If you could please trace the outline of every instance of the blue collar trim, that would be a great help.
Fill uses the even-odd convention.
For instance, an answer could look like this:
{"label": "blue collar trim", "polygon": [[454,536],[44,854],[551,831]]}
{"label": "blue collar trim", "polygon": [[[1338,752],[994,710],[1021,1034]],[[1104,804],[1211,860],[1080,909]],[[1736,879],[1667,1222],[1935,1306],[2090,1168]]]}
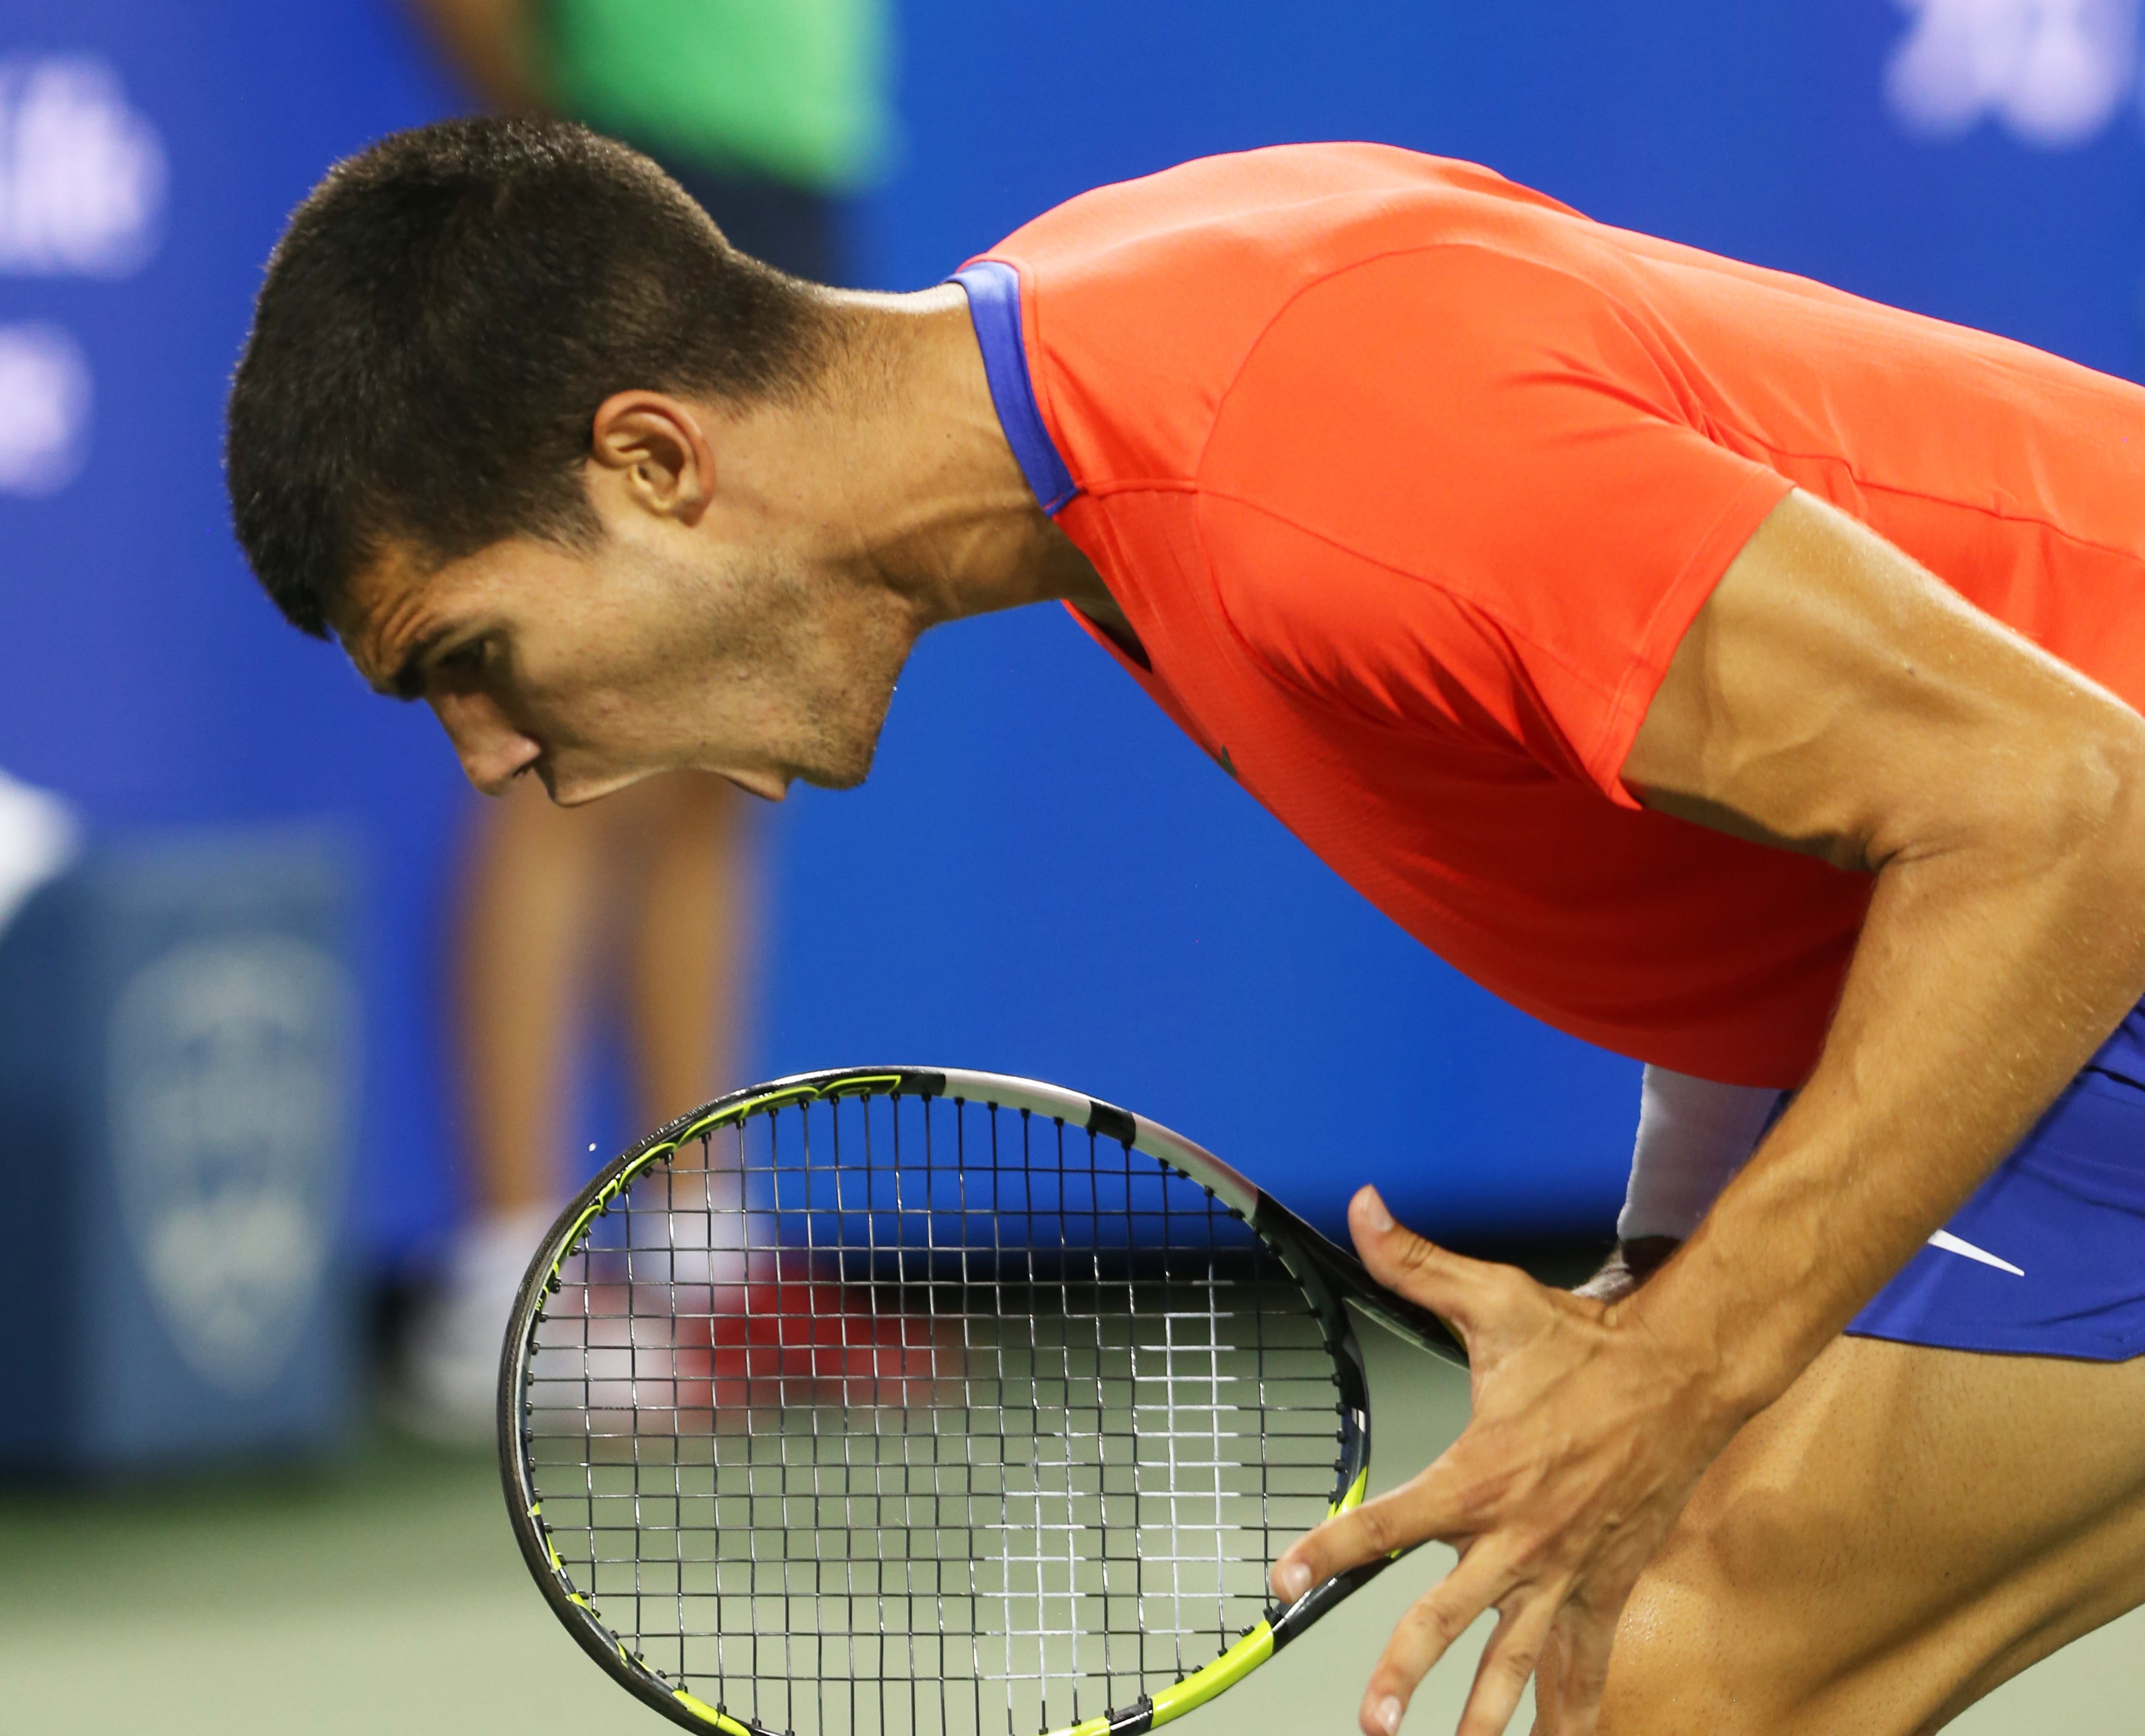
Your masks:
{"label": "blue collar trim", "polygon": [[1043,423],[1036,402],[1025,352],[1018,271],[1003,262],[986,259],[964,267],[951,281],[959,283],[967,294],[992,396],[1003,432],[1031,489],[1046,513],[1054,516],[1080,492]]}

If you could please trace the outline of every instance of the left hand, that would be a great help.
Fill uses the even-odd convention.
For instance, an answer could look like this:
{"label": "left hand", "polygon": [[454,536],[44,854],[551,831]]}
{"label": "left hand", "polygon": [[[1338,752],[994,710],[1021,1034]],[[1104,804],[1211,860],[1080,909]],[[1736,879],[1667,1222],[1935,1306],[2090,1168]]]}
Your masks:
{"label": "left hand", "polygon": [[1403,1617],[1372,1674],[1358,1715],[1365,1736],[1393,1736],[1411,1694],[1426,1672],[1486,1609],[1501,1617],[1484,1652],[1457,1736],[1501,1736],[1539,1665],[1538,1729],[1548,1736],[1586,1736],[1595,1729],[1616,1621],[1631,1590],[1706,1467],[1744,1420],[1712,1392],[1709,1356],[1622,1318],[1618,1306],[1541,1286],[1517,1270],[1452,1255],[1394,1224],[1375,1191],[1364,1188],[1350,1206],[1353,1240],[1375,1278],[1446,1319],[1466,1342],[1471,1365],[1473,1417],[1460,1440],[1411,1482],[1322,1525],[1279,1557],[1271,1582],[1285,1603],[1331,1575],[1424,1540],[1442,1540],[1460,1550],[1460,1563]]}

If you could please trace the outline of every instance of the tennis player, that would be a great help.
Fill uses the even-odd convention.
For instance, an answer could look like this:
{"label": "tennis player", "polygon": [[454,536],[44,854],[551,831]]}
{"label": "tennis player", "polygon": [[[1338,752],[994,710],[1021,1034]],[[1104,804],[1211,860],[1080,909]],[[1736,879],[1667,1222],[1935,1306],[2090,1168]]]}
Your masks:
{"label": "tennis player", "polygon": [[897,675],[920,632],[978,612],[1057,599],[1216,760],[1386,913],[1473,977],[1559,1027],[1652,1064],[1624,1261],[1578,1296],[1433,1248],[1359,1194],[1351,1225],[1372,1271],[1456,1324],[1475,1362],[1471,1425],[1421,1477],[1291,1547],[1273,1571],[1281,1595],[1411,1540],[1442,1537],[1464,1553],[1396,1629],[1361,1702],[1365,1732],[1393,1732],[1420,1677],[1478,1614],[1500,1610],[1461,1730],[1502,1730],[1531,1675],[1545,1732],[1925,1732],[2051,1649],[2145,1599],[2145,391],[2013,344],[1597,223],[1477,167],[1362,144],[1291,147],[1205,161],[1072,200],[921,294],[847,296],[784,278],[736,254],[644,161],[564,126],[467,122],[392,137],[335,171],[297,213],[271,264],[230,406],[229,475],[239,534],[264,586],[294,624],[333,634],[381,691],[430,702],[480,788],[533,774],[571,804],[675,766],[709,769],[764,797],[863,778]]}

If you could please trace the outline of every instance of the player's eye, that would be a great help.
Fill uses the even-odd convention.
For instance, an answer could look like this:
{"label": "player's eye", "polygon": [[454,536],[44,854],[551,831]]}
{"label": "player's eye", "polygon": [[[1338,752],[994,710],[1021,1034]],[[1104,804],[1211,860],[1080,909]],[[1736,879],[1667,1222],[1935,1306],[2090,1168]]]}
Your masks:
{"label": "player's eye", "polygon": [[488,634],[465,642],[440,657],[438,667],[465,677],[481,672],[490,661],[492,641]]}

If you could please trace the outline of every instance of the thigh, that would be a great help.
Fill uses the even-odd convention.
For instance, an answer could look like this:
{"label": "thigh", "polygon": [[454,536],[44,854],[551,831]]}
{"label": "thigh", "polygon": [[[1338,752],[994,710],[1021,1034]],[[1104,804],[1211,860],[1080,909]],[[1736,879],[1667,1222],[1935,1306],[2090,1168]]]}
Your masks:
{"label": "thigh", "polygon": [[2117,1363],[1972,1353],[1870,1339],[1839,1339],[1777,1404],[1749,1424],[1710,1470],[1625,1610],[1612,1660],[1604,1736],[1793,1732],[1914,1733],[1933,1730],[2006,1679],[2068,1641],[2145,1600],[2145,1360]]}

